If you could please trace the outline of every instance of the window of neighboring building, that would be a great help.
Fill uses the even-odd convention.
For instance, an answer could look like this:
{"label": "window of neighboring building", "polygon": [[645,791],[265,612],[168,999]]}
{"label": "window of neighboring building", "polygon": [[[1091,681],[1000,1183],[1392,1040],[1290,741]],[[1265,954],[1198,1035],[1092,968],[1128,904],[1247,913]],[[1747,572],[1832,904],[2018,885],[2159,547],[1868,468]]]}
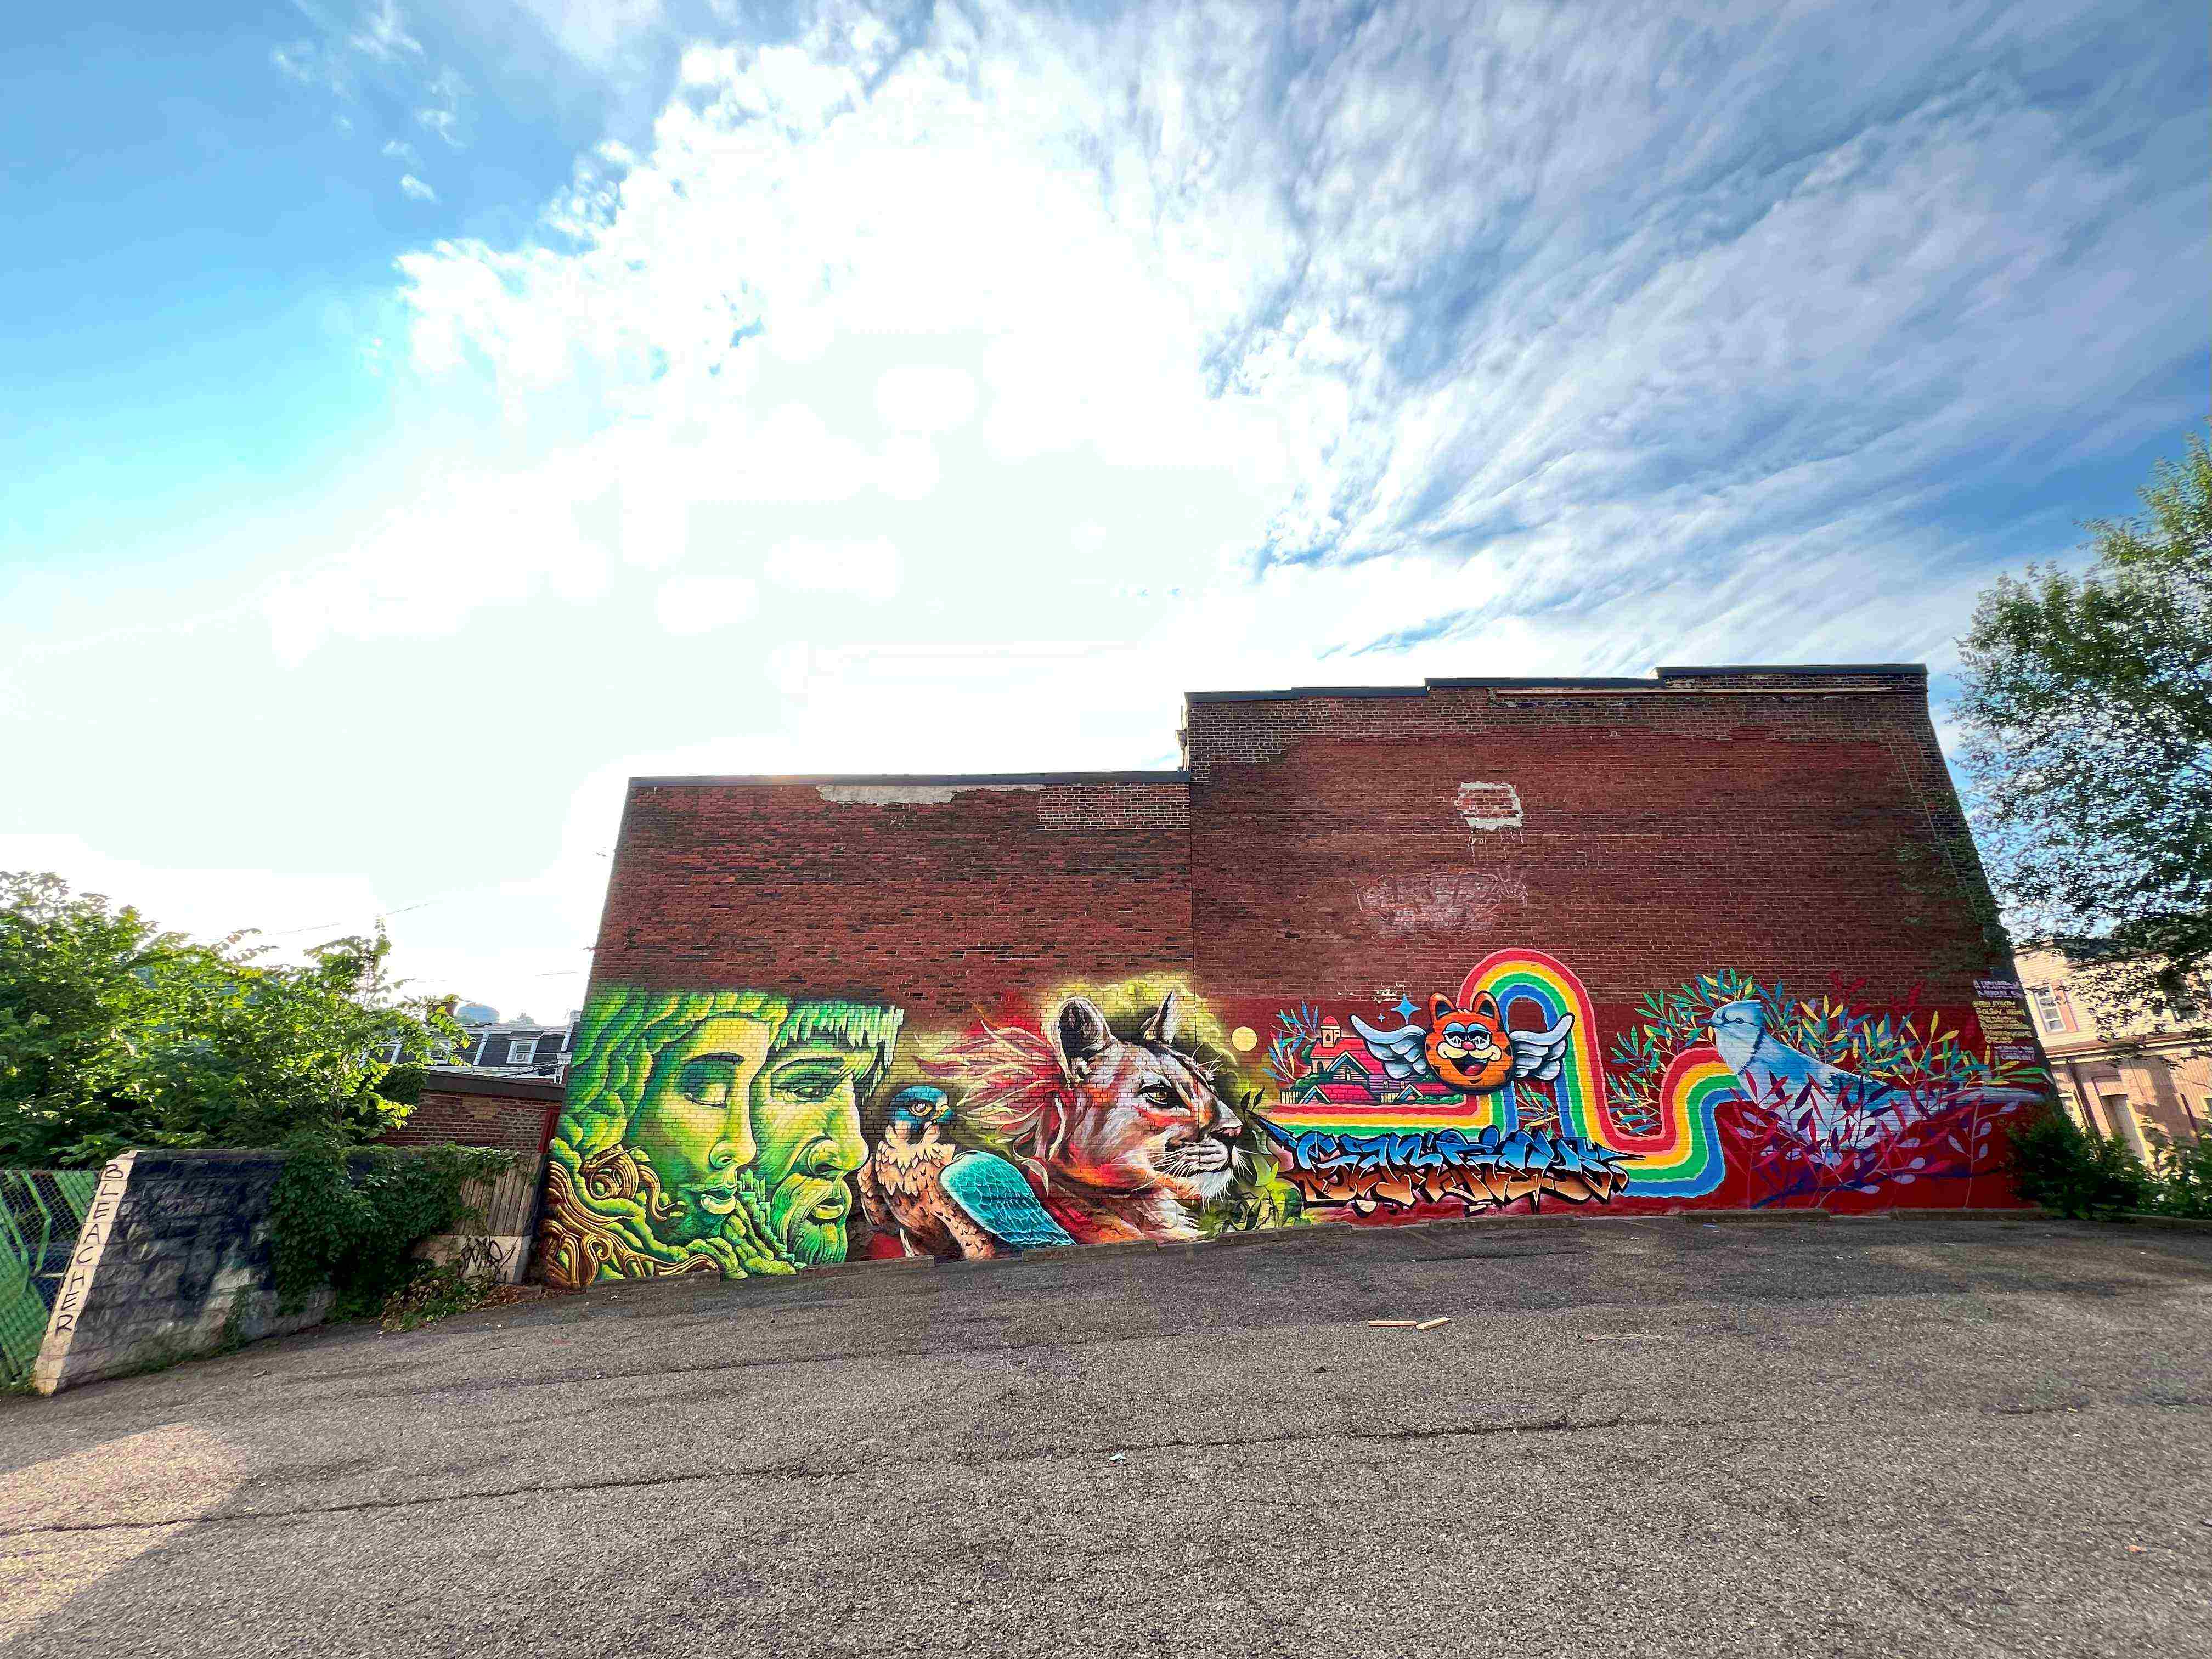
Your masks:
{"label": "window of neighboring building", "polygon": [[2057,984],[2032,987],[2031,995],[2039,1020],[2049,1033],[2064,1033],[2077,1030],[2078,1024],[2069,997],[2064,987]]}
{"label": "window of neighboring building", "polygon": [[523,1065],[533,1063],[537,1042],[535,1038],[510,1040],[508,1065]]}

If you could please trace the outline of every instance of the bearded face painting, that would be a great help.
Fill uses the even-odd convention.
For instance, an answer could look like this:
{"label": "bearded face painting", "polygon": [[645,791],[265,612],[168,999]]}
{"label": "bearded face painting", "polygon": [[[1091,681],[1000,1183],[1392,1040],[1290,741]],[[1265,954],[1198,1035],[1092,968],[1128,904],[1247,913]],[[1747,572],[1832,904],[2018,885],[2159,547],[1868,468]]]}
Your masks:
{"label": "bearded face painting", "polygon": [[863,1161],[860,1106],[890,1065],[902,1015],[894,1008],[832,1000],[797,1000],[750,992],[676,993],[615,986],[596,993],[580,1024],[566,1104],[551,1146],[541,1256],[548,1283],[574,1288],[601,1279],[714,1271],[738,1278],[845,1259],[851,1176]]}

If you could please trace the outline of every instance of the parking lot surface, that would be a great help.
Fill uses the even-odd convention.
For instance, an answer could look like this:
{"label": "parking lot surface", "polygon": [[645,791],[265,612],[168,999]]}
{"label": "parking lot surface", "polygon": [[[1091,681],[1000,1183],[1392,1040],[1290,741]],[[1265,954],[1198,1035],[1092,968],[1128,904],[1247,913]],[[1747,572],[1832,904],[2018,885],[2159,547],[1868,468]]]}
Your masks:
{"label": "parking lot surface", "polygon": [[[1969,1218],[1731,1222],[1515,1218],[1401,1229],[1314,1228],[1235,1244],[1058,1252],[1006,1263],[871,1265],[762,1281],[642,1284],[477,1313],[410,1334],[342,1327],[55,1398],[0,1400],[0,1635],[7,1655],[2212,1655],[2212,1232]],[[1372,1326],[1389,1318],[1449,1319],[1431,1330]]]}

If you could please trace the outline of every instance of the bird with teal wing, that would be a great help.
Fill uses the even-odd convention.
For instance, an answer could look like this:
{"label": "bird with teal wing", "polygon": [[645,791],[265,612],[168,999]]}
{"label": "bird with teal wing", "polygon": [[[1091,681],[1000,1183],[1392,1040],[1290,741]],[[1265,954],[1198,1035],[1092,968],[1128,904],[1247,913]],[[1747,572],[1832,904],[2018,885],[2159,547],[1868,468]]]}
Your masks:
{"label": "bird with teal wing", "polygon": [[857,1178],[864,1208],[872,1225],[901,1238],[909,1254],[926,1254],[943,1259],[984,1259],[1073,1243],[1073,1238],[1045,1208],[1022,1173],[1005,1158],[952,1141],[944,1133],[955,1109],[944,1090],[919,1084],[902,1090],[893,1098],[885,1130]]}

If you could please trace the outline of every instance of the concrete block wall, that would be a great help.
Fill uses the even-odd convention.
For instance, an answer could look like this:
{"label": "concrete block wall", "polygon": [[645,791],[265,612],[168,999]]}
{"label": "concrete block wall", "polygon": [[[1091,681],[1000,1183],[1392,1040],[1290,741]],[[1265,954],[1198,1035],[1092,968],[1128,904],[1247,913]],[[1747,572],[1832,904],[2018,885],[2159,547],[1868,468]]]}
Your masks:
{"label": "concrete block wall", "polygon": [[270,1255],[269,1200],[284,1160],[277,1152],[256,1151],[143,1151],[125,1154],[106,1166],[56,1303],[33,1376],[33,1387],[46,1394],[216,1348],[228,1339],[251,1340],[307,1328],[325,1318],[331,1298],[322,1291],[296,1313],[279,1314]]}

